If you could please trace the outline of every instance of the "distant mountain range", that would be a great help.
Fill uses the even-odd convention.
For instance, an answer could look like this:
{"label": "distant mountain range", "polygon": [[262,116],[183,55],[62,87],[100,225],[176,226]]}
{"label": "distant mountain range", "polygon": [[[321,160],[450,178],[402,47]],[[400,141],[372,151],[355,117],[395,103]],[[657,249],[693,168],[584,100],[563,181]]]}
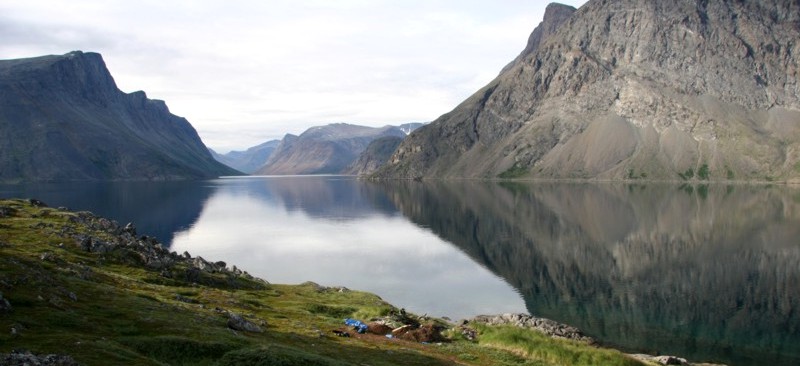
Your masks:
{"label": "distant mountain range", "polygon": [[100,54],[75,51],[62,56],[50,56],[0,61],[0,153],[0,181],[9,182],[34,181],[199,179],[242,174],[214,160],[194,129],[186,119],[171,114],[163,101],[148,99],[143,91],[126,94],[118,89]]}
{"label": "distant mountain range", "polygon": [[543,22],[534,30],[524,51],[502,71],[498,77],[448,113],[408,136],[376,177],[392,178],[501,177],[620,180],[646,179],[688,181],[725,180],[800,181],[800,50],[800,2],[780,0],[655,1],[651,0],[590,0],[579,9],[559,4],[548,5]]}
{"label": "distant mountain range", "polygon": [[425,123],[408,123],[397,126],[371,127],[342,123],[335,123],[310,128],[298,136],[289,133],[281,140],[272,140],[243,151],[233,151],[222,155],[211,152],[217,160],[248,174],[269,175],[324,174],[370,174],[386,162],[402,139]]}
{"label": "distant mountain range", "polygon": [[250,174],[254,173],[263,166],[275,150],[280,144],[282,140],[271,140],[250,148],[244,151],[234,151],[224,154],[219,154],[212,150],[210,150],[213,157],[218,161],[233,168],[245,173]]}

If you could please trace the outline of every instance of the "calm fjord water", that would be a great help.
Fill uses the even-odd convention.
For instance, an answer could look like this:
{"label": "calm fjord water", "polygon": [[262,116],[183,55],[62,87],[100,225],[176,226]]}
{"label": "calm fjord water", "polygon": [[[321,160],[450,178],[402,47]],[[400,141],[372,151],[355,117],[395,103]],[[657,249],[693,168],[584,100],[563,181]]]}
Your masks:
{"label": "calm fjord water", "polygon": [[50,184],[0,187],[0,197],[36,197],[53,206],[65,206],[137,224],[140,233],[153,235],[176,251],[234,264],[274,283],[298,283],[310,280],[329,286],[339,285],[375,292],[388,301],[418,313],[459,318],[485,313],[527,312],[577,326],[603,342],[631,350],[681,355],[695,360],[714,360],[736,365],[800,365],[800,189],[766,186],[574,184],[529,184],[462,181],[446,182],[365,182],[347,177],[252,177],[197,182]]}

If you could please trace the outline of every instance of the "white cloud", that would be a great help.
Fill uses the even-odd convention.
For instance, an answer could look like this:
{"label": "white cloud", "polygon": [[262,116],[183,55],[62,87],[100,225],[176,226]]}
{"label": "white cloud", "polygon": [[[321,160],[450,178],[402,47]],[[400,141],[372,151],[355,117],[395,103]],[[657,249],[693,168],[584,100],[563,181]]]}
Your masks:
{"label": "white cloud", "polygon": [[[0,46],[0,59],[65,53],[78,49],[102,53],[120,88],[125,91],[145,90],[151,98],[164,99],[174,113],[189,119],[208,146],[222,151],[245,148],[272,138],[279,138],[286,132],[299,133],[311,126],[334,122],[349,122],[370,125],[415,121],[429,121],[448,111],[495,76],[523,47],[530,32],[541,19],[547,2],[507,0],[493,2],[444,0],[438,1],[406,1],[376,0],[323,1],[319,0],[250,2],[246,1],[105,1],[77,0],[68,2],[33,0],[0,4],[0,28],[5,36]],[[237,131],[252,131],[238,138]],[[584,0],[568,2],[577,7]]]}

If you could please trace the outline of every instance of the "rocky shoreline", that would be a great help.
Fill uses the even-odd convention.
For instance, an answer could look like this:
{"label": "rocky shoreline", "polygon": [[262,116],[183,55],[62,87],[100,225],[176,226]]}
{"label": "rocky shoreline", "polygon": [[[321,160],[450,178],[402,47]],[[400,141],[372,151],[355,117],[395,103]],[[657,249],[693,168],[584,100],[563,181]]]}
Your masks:
{"label": "rocky shoreline", "polygon": [[[36,229],[74,239],[75,245],[87,252],[111,255],[133,264],[139,264],[158,272],[164,279],[180,279],[191,283],[205,285],[223,285],[239,289],[242,285],[237,279],[246,279],[250,283],[269,285],[267,281],[254,277],[235,266],[230,267],[224,262],[210,262],[200,257],[193,257],[187,252],[180,254],[170,251],[154,238],[142,235],[138,237],[135,226],[131,223],[121,227],[116,221],[96,216],[89,212],[82,211],[70,216],[69,222],[86,227],[99,234],[93,235],[80,232],[69,226],[58,226],[41,222],[35,225]],[[538,331],[550,337],[571,340],[599,347],[599,342],[577,328],[548,319],[524,314],[502,314],[498,315],[482,315],[451,325],[467,339],[473,341],[479,335],[469,324],[478,323],[493,326],[513,326]],[[67,355],[35,355],[23,350],[16,350],[8,354],[0,354],[0,360],[5,365],[78,365]],[[393,318],[402,326],[390,332],[397,338],[420,342],[441,340],[440,329],[424,328],[417,323],[415,327],[402,320],[410,317],[402,311]],[[265,323],[255,324],[232,312],[226,312],[229,329],[240,331],[260,333]],[[682,358],[674,356],[655,356],[639,354],[628,354],[633,358],[650,363],[666,365],[712,365],[691,363]],[[38,208],[44,208],[40,214],[44,218],[54,211],[41,201],[31,199],[26,202]],[[0,206],[0,218],[14,216],[16,212],[13,207]],[[58,259],[47,251],[38,258],[43,261],[53,261]],[[11,308],[12,304],[0,295],[0,308]],[[319,292],[329,289],[309,282],[313,286],[319,287]],[[338,292],[350,291],[342,287],[332,289]],[[86,268],[87,273],[80,276],[91,276],[91,268]],[[379,321],[384,328],[393,324]],[[187,302],[192,299],[182,299],[180,294],[177,300]],[[70,211],[61,206],[58,211]],[[398,334],[398,329],[402,329],[402,334]],[[376,323],[369,326],[376,327]]]}

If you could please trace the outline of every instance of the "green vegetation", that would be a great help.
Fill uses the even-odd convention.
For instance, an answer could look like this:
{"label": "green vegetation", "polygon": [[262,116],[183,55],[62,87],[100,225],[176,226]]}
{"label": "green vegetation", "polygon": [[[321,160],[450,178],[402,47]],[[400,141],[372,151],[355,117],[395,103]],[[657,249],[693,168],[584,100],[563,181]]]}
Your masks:
{"label": "green vegetation", "polygon": [[585,345],[577,342],[550,338],[542,334],[511,326],[497,326],[475,325],[480,335],[478,343],[500,349],[507,350],[534,361],[528,364],[555,365],[604,365],[613,366],[640,365],[640,363],[622,355],[618,351],[598,349],[594,349],[588,352]]}
{"label": "green vegetation", "polygon": [[[223,271],[198,272],[185,261],[178,261],[166,268],[155,268],[138,252],[120,247],[92,253],[82,249],[79,238],[83,235],[110,242],[121,235],[103,227],[108,220],[33,205],[21,200],[0,200],[0,290],[12,309],[0,311],[0,353],[7,353],[14,349],[27,349],[36,354],[65,353],[84,365],[343,365],[347,364],[392,365],[560,365],[585,364],[626,365],[639,363],[616,351],[600,349],[584,344],[551,339],[533,331],[515,328],[474,325],[478,332],[478,341],[467,341],[455,329],[443,332],[450,340],[437,344],[424,344],[374,335],[360,335],[350,331],[351,337],[337,337],[332,330],[349,330],[342,323],[342,318],[350,316],[365,320],[398,312],[396,308],[372,294],[344,289],[327,288],[311,283],[296,286],[269,284],[260,280]],[[264,330],[260,333],[230,329],[228,323],[231,313],[237,314]]]}
{"label": "green vegetation", "polygon": [[710,173],[708,165],[704,163],[700,168],[698,171],[698,178],[702,180],[708,180],[709,178]]}
{"label": "green vegetation", "polygon": [[678,175],[684,180],[689,180],[693,178],[694,176],[694,171],[692,168],[688,168],[684,173],[679,173]]}
{"label": "green vegetation", "polygon": [[735,175],[733,171],[729,168],[725,168],[727,169],[727,179],[729,180],[731,180],[735,179]]}
{"label": "green vegetation", "polygon": [[523,177],[529,173],[528,169],[527,169],[516,164],[515,165],[502,173],[497,178],[504,179],[513,179]]}

